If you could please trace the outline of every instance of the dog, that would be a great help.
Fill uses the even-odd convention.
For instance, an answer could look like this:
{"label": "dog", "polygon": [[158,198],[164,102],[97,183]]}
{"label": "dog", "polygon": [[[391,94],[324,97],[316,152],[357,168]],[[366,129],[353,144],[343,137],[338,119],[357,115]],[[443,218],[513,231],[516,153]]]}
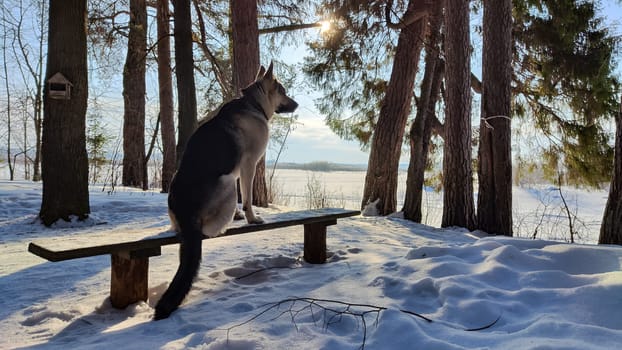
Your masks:
{"label": "dog", "polygon": [[169,214],[172,226],[180,239],[180,261],[178,269],[171,283],[156,305],[154,319],[158,320],[166,318],[179,307],[189,291],[198,271],[202,253],[202,241],[204,236],[215,237],[222,233],[232,220],[237,208],[237,198],[236,183],[239,177],[244,215],[249,224],[258,224],[264,221],[254,213],[252,206],[252,188],[256,165],[265,152],[269,137],[269,121],[274,113],[288,113],[296,110],[298,103],[287,95],[284,88],[273,75],[273,63],[266,70],[262,65],[254,82],[242,90],[242,96],[223,105],[214,117],[201,125],[193,134],[189,140],[178,169],[170,185],[168,199]]}

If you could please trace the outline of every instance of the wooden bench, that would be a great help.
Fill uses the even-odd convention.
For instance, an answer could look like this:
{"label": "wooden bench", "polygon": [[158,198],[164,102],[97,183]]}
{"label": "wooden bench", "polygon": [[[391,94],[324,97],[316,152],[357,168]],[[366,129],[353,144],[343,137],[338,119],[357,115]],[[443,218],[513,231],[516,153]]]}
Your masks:
{"label": "wooden bench", "polygon": [[[69,240],[65,237],[48,239],[36,242],[31,242],[28,247],[28,251],[36,255],[53,262],[103,255],[111,255],[111,273],[110,300],[113,307],[122,309],[131,304],[141,301],[146,301],[148,297],[148,274],[149,258],[161,255],[161,246],[181,243],[173,231],[166,231],[159,234],[145,237],[144,229],[133,232],[105,232],[105,237],[89,235],[80,235]],[[315,264],[320,264],[326,262],[326,226],[337,224],[337,219],[358,215],[359,211],[331,208],[313,210],[299,211],[281,213],[264,217],[265,223],[254,225],[234,223],[228,228],[224,234],[216,238],[281,228],[298,225],[304,225],[304,261]],[[100,244],[106,240],[114,242],[107,244]],[[99,244],[93,245],[93,240]]]}

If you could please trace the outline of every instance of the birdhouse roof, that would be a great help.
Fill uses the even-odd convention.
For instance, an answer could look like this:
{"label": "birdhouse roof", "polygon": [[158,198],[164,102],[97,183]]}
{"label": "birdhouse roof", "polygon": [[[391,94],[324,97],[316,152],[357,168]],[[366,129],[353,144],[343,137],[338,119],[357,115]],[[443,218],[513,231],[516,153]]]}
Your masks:
{"label": "birdhouse roof", "polygon": [[67,84],[71,86],[73,86],[73,84],[63,75],[59,72],[58,72],[48,79],[48,83],[61,84]]}

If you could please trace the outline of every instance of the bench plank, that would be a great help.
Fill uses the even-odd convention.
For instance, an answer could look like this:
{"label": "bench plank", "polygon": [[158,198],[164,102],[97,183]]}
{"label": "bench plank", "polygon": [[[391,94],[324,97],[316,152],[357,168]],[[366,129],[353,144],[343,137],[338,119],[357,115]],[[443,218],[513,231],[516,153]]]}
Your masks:
{"label": "bench plank", "polygon": [[[122,309],[138,301],[146,301],[148,297],[148,279],[149,257],[161,255],[161,246],[180,243],[178,238],[173,231],[165,231],[155,235],[146,235],[145,230],[125,231],[108,232],[52,238],[38,243],[33,242],[29,244],[28,250],[32,253],[51,261],[59,261],[99,255],[111,255],[111,269],[110,300],[113,307]],[[287,227],[297,225],[304,225],[304,261],[315,264],[322,264],[326,262],[326,227],[337,223],[337,219],[351,216],[360,215],[360,211],[330,208],[289,212],[266,216],[265,223],[252,225],[241,223],[233,223],[221,237]],[[107,240],[116,240],[111,244],[90,245],[90,241],[100,242]]]}
{"label": "bench plank", "polygon": [[[106,232],[90,235],[80,235],[80,237],[73,237],[68,241],[66,237],[52,238],[29,243],[28,251],[34,254],[53,262],[102,255],[115,254],[125,252],[142,251],[159,248],[164,245],[178,244],[180,241],[174,232],[169,230],[152,235],[145,236],[145,230],[139,230],[132,232]],[[220,236],[215,238],[287,227],[297,225],[306,225],[318,223],[335,224],[337,219],[359,215],[359,211],[336,208],[325,208],[321,209],[296,211],[264,216],[265,223],[249,225],[244,222],[235,222]],[[97,242],[114,240],[116,243],[92,245],[93,241]]]}

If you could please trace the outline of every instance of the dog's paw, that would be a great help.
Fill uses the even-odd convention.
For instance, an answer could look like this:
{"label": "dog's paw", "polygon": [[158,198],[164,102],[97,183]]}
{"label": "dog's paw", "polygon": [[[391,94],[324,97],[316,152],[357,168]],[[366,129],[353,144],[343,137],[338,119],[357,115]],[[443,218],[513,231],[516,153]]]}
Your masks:
{"label": "dog's paw", "polygon": [[234,220],[241,220],[245,219],[245,217],[241,210],[237,209],[236,210],[234,214]]}
{"label": "dog's paw", "polygon": [[263,224],[264,222],[264,221],[261,217],[257,216],[256,216],[252,218],[247,218],[247,222],[250,224]]}

